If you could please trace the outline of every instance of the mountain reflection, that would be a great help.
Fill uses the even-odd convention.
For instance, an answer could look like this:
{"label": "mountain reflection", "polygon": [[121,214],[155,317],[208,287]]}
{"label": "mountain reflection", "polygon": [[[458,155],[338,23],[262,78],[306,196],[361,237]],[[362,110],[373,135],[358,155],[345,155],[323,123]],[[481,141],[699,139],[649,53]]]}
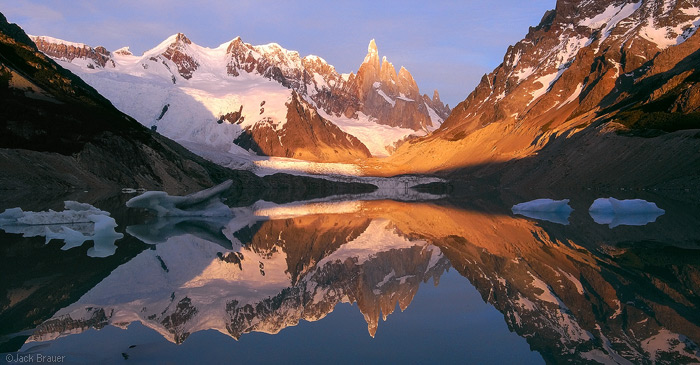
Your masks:
{"label": "mountain reflection", "polygon": [[436,286],[442,274],[451,266],[474,285],[484,299],[502,313],[510,330],[521,336],[550,363],[568,361],[692,363],[700,360],[700,255],[698,247],[700,233],[691,228],[672,227],[673,233],[652,227],[630,227],[614,231],[572,214],[570,227],[503,214],[491,214],[444,205],[387,201],[361,201],[322,205],[239,210],[229,222],[208,222],[200,220],[157,221],[149,225],[130,226],[127,232],[153,245],[120,266],[73,304],[61,310],[38,327],[29,341],[43,341],[108,325],[124,327],[136,320],[155,330],[174,343],[182,343],[194,332],[213,329],[237,339],[249,332],[276,333],[303,320],[316,322],[332,312],[338,303],[356,303],[374,337],[381,317],[385,319],[399,306],[403,310],[409,306],[421,284],[432,278]]}
{"label": "mountain reflection", "polygon": [[[143,252],[116,270],[72,305],[60,311],[50,320],[41,325],[30,339],[34,341],[50,340],[66,333],[75,333],[92,327],[101,328],[108,324],[121,325],[139,321],[156,330],[172,342],[181,343],[192,333],[202,330],[215,329],[236,338],[251,331],[275,333],[302,320],[313,321],[321,319],[340,302],[357,303],[367,322],[370,334],[375,335],[381,313],[385,317],[392,313],[397,304],[403,309],[408,306],[421,283],[433,277],[436,283],[439,277],[450,265],[438,248],[422,240],[407,238],[386,219],[373,219],[354,214],[314,214],[291,218],[262,221],[245,214],[246,224],[236,221],[203,235],[202,229],[217,224],[203,224],[200,218],[190,225],[178,218],[177,225],[183,227],[197,227],[196,231],[180,229],[178,235],[169,233],[164,241]],[[147,226],[129,227],[128,232],[150,232],[151,242],[166,225],[161,218],[149,230]],[[230,250],[223,249],[220,240],[211,241],[206,238],[221,236],[228,238]]]}

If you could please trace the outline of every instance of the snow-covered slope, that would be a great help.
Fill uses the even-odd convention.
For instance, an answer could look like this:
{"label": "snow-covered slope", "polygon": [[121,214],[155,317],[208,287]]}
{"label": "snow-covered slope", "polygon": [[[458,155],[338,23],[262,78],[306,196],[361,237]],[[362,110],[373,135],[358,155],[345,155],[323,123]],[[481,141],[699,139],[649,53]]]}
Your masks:
{"label": "snow-covered slope", "polygon": [[[144,124],[173,139],[197,144],[233,154],[252,152],[265,155],[297,158],[322,162],[346,161],[370,156],[386,156],[395,148],[395,144],[411,135],[423,135],[439,126],[450,110],[441,103],[437,91],[432,98],[418,95],[418,87],[405,69],[398,73],[407,86],[400,88],[395,85],[396,74],[391,75],[388,64],[384,82],[378,75],[362,76],[368,72],[346,75],[339,74],[321,58],[313,55],[302,57],[275,44],[256,46],[244,43],[238,38],[212,49],[196,45],[179,32],[140,56],[133,55],[127,47],[113,52],[104,49],[42,36],[32,38],[41,50],[78,75],[105,96],[118,108]],[[305,127],[286,125],[294,92],[326,122]],[[371,99],[362,94],[369,91],[377,97],[381,94],[392,102],[378,107],[364,107]],[[356,85],[371,76],[377,87],[370,90],[362,90]],[[383,84],[394,84],[393,88],[384,87]]]}

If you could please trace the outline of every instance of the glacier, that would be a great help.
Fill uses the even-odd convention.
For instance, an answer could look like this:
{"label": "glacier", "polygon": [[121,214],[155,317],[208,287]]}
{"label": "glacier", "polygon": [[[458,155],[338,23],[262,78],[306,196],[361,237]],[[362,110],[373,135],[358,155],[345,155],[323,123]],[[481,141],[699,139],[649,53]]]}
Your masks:
{"label": "glacier", "polygon": [[607,198],[600,198],[595,200],[589,209],[589,214],[596,223],[609,225],[610,229],[621,225],[640,226],[655,222],[657,218],[666,212],[662,209],[658,208],[655,203],[640,199],[619,200],[611,197]]}
{"label": "glacier", "polygon": [[233,185],[232,180],[228,180],[218,185],[186,196],[171,196],[165,192],[161,191],[148,191],[127,201],[126,206],[132,208],[142,208],[154,211],[161,217],[195,217],[199,216],[204,217],[231,217],[233,214],[230,208],[222,202],[221,195]]}
{"label": "glacier", "polygon": [[569,199],[558,200],[548,199],[538,199],[518,204],[512,206],[511,211],[516,214],[539,220],[543,220],[559,224],[565,225],[569,224],[568,218],[573,210],[569,205]]}
{"label": "glacier", "polygon": [[25,237],[45,236],[47,243],[54,239],[64,240],[65,244],[61,249],[66,250],[76,247],[80,247],[86,241],[94,241],[94,246],[87,250],[88,257],[108,257],[116,252],[116,240],[123,238],[124,234],[114,231],[117,226],[115,219],[110,217],[110,213],[99,209],[89,204],[72,201],[64,201],[64,211],[55,211],[51,210],[38,212],[24,211],[20,208],[6,209],[0,216],[0,228],[8,233],[21,234]]}

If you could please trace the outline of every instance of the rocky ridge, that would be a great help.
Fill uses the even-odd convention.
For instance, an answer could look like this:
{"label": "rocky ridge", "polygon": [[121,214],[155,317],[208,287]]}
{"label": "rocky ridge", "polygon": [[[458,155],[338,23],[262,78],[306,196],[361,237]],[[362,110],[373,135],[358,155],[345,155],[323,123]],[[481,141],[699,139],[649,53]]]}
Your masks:
{"label": "rocky ridge", "polygon": [[[582,151],[592,159],[598,160],[602,153],[594,147],[603,137],[617,140],[616,144],[628,146],[627,150],[607,152],[627,156],[626,166],[647,165],[650,169],[638,172],[647,177],[660,175],[658,171],[678,166],[679,161],[670,156],[687,153],[684,141],[693,134],[677,130],[700,128],[695,112],[700,105],[695,95],[697,87],[697,52],[700,47],[700,39],[696,32],[700,18],[700,4],[696,1],[616,1],[606,2],[559,0],[554,10],[547,12],[537,27],[531,27],[523,40],[508,48],[502,64],[484,77],[472,93],[456,107],[440,129],[431,135],[404,147],[395,157],[393,164],[401,169],[410,166],[416,171],[443,171],[468,170],[472,174],[487,175],[515,168],[519,177],[527,177],[531,168],[504,167],[504,162],[530,158],[540,165],[567,151]],[[650,143],[668,146],[668,154],[662,151],[660,164],[649,164],[634,158],[643,152],[642,146]],[[601,181],[611,177],[604,164],[598,163],[588,170],[589,177],[602,176]],[[554,164],[561,169],[577,170],[577,164],[586,163],[572,157]],[[673,139],[677,142],[646,141],[631,136],[640,135]],[[585,145],[571,137],[578,134]],[[533,175],[532,182],[545,176]]]}
{"label": "rocky ridge", "polygon": [[[115,51],[109,59],[111,63],[96,62],[66,45],[71,43],[47,37],[33,37],[39,46],[55,59],[60,60],[103,93],[123,111],[131,115],[145,125],[170,124],[169,129],[158,131],[178,140],[190,132],[178,130],[166,119],[179,117],[178,124],[191,125],[193,121],[184,118],[211,119],[231,123],[231,116],[236,115],[234,123],[240,126],[224,133],[243,147],[262,154],[289,157],[293,149],[314,150],[314,146],[299,144],[286,145],[275,148],[250,148],[254,145],[266,145],[273,133],[281,141],[283,137],[306,132],[285,128],[285,113],[270,114],[270,101],[257,96],[251,104],[250,97],[266,91],[249,87],[223,95],[219,91],[224,84],[246,84],[257,77],[275,82],[285,90],[293,91],[319,112],[323,118],[340,128],[340,133],[317,124],[313,130],[322,136],[346,134],[350,136],[323,140],[322,144],[341,150],[348,149],[346,142],[336,146],[337,141],[358,138],[373,154],[386,155],[395,149],[395,145],[411,134],[424,135],[439,126],[451,110],[441,102],[436,90],[432,97],[420,94],[416,82],[404,67],[398,71],[384,58],[380,64],[375,41],[370,42],[368,53],[357,74],[339,74],[334,67],[318,56],[301,57],[297,52],[287,50],[276,44],[253,46],[237,38],[215,49],[201,47],[191,42],[184,34],[177,33],[140,57],[134,56],[126,49]],[[209,98],[224,97],[216,107],[205,105],[196,117],[175,112],[155,118],[150,116],[174,102],[160,104],[160,100],[172,98],[173,90],[162,96],[153,96],[153,100],[130,100],[127,91],[117,93],[112,74],[124,73],[142,78],[144,82],[154,75],[166,79],[173,84],[172,88],[189,87],[197,90],[187,92],[207,93]],[[348,154],[335,152],[333,161],[349,160],[366,155],[363,147],[358,147]],[[149,111],[137,109],[139,104],[148,104]],[[187,107],[189,114],[203,106]],[[271,119],[279,128],[267,128]],[[220,85],[203,80],[219,79]],[[63,53],[52,52],[56,48],[66,49]],[[297,141],[311,142],[301,135]],[[217,148],[225,149],[221,143],[217,142]],[[242,129],[246,134],[239,138]],[[261,140],[249,143],[260,136]],[[154,91],[144,89],[148,94]],[[159,123],[164,116],[166,121]]]}

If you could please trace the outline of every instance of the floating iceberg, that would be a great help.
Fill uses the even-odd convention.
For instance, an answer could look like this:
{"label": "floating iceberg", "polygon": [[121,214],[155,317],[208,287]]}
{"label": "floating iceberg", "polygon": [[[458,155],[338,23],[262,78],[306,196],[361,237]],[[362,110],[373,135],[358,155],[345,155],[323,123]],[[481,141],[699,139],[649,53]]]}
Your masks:
{"label": "floating iceberg", "polygon": [[538,199],[514,205],[511,209],[513,213],[539,220],[543,220],[559,224],[568,225],[568,218],[573,209],[568,205],[569,199],[560,200],[544,199]]}
{"label": "floating iceberg", "polygon": [[38,212],[24,211],[20,208],[6,209],[0,216],[0,228],[9,233],[17,233],[27,237],[45,236],[47,243],[53,239],[59,239],[65,241],[64,250],[81,246],[85,241],[92,240],[95,245],[86,252],[91,257],[106,257],[115,253],[116,249],[115,241],[122,238],[124,234],[115,232],[117,225],[109,212],[103,211],[89,204],[72,201],[64,201],[65,210],[57,212],[52,210]]}
{"label": "floating iceberg", "polygon": [[150,191],[129,200],[126,204],[127,207],[136,208],[143,208],[156,211],[159,216],[184,217],[192,217],[196,216],[205,217],[228,217],[232,216],[232,210],[221,201],[220,195],[232,186],[232,181],[228,180],[218,185],[186,196],[171,196],[165,192],[159,191]]}
{"label": "floating iceberg", "polygon": [[611,229],[620,225],[640,226],[654,222],[657,218],[666,212],[662,209],[658,208],[655,203],[640,199],[620,200],[611,197],[609,198],[600,198],[595,200],[589,209],[589,213],[595,222],[601,224],[607,224]]}

